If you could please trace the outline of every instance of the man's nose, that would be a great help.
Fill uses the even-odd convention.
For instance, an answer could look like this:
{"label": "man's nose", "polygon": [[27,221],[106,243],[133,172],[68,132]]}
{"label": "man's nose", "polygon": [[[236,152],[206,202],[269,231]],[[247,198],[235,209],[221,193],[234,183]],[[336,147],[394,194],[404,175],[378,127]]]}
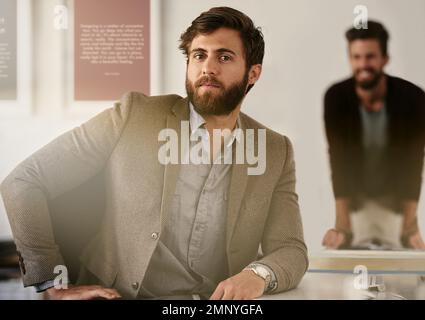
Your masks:
{"label": "man's nose", "polygon": [[218,71],[218,66],[216,61],[215,60],[215,59],[209,57],[205,59],[202,67],[202,71],[203,75],[217,75]]}
{"label": "man's nose", "polygon": [[370,67],[369,61],[368,61],[367,57],[364,57],[360,59],[359,63],[359,67],[362,69],[366,69]]}

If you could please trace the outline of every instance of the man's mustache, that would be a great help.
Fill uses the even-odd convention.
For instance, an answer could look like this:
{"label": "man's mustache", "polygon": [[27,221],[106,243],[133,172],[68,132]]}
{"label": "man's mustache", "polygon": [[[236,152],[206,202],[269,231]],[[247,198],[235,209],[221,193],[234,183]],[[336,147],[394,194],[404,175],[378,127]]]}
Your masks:
{"label": "man's mustache", "polygon": [[213,77],[211,76],[203,76],[203,77],[196,81],[195,83],[195,87],[199,87],[205,85],[210,85],[219,87],[223,87],[221,83]]}

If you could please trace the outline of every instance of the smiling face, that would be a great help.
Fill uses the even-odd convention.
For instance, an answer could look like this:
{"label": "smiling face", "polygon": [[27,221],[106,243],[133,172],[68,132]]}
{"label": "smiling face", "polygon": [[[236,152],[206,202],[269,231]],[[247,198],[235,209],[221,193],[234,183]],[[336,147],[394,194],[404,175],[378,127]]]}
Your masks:
{"label": "smiling face", "polygon": [[383,70],[388,61],[389,57],[383,54],[378,40],[372,39],[358,39],[353,41],[349,45],[349,57],[352,70],[356,83],[361,89],[369,90],[376,87],[383,74]]}
{"label": "smiling face", "polygon": [[247,72],[246,62],[243,45],[238,31],[225,28],[220,28],[209,34],[199,34],[193,40],[188,51],[188,60],[186,80],[186,89],[190,100],[194,106],[195,110],[202,115],[226,115],[230,113],[240,105],[246,93],[248,85],[253,84],[257,81],[261,70],[261,65],[252,66]]}

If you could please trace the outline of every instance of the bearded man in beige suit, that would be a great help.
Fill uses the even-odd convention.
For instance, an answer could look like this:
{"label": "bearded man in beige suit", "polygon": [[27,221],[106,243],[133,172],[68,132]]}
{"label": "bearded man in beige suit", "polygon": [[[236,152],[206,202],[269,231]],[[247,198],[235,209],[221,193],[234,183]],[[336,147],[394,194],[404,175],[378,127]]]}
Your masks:
{"label": "bearded man in beige suit", "polygon": [[[59,137],[21,163],[2,183],[1,191],[19,254],[24,285],[47,291],[48,296],[55,299],[128,298],[178,298],[196,295],[213,299],[254,299],[266,293],[276,293],[295,288],[307,269],[308,263],[295,185],[295,167],[292,147],[288,138],[266,128],[240,111],[244,97],[260,77],[264,52],[264,40],[261,32],[245,14],[229,7],[218,7],[201,14],[182,35],[180,48],[187,56],[186,99],[175,95],[148,97],[139,93],[127,93],[113,108],[106,110],[82,125]],[[99,173],[104,176],[105,206],[99,229],[85,248],[81,256],[82,267],[77,283],[66,288],[54,286],[55,267],[65,264],[53,231],[48,202],[77,187]],[[240,145],[248,142],[248,130],[263,138],[255,140],[254,149],[264,157],[265,165],[260,174],[249,174],[250,161],[226,163],[216,162],[222,156],[212,145],[218,142],[220,151],[230,150],[233,156]],[[184,122],[189,123],[191,140],[188,151],[181,151],[178,163],[160,161],[163,128],[183,139]],[[192,136],[200,138],[204,153],[211,162],[186,162],[182,159],[196,149]],[[216,138],[214,128],[231,133]]]}

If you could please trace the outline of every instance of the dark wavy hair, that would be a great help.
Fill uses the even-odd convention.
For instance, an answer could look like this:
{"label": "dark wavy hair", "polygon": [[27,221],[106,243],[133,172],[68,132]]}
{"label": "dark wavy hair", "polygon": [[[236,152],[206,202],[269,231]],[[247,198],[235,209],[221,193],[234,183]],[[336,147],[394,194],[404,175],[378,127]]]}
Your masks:
{"label": "dark wavy hair", "polygon": [[389,38],[389,33],[381,23],[375,21],[369,20],[367,29],[357,29],[353,27],[346,31],[345,35],[348,42],[350,43],[356,40],[361,39],[373,39],[378,40],[383,55],[386,56],[388,55],[388,45],[387,45]]}

